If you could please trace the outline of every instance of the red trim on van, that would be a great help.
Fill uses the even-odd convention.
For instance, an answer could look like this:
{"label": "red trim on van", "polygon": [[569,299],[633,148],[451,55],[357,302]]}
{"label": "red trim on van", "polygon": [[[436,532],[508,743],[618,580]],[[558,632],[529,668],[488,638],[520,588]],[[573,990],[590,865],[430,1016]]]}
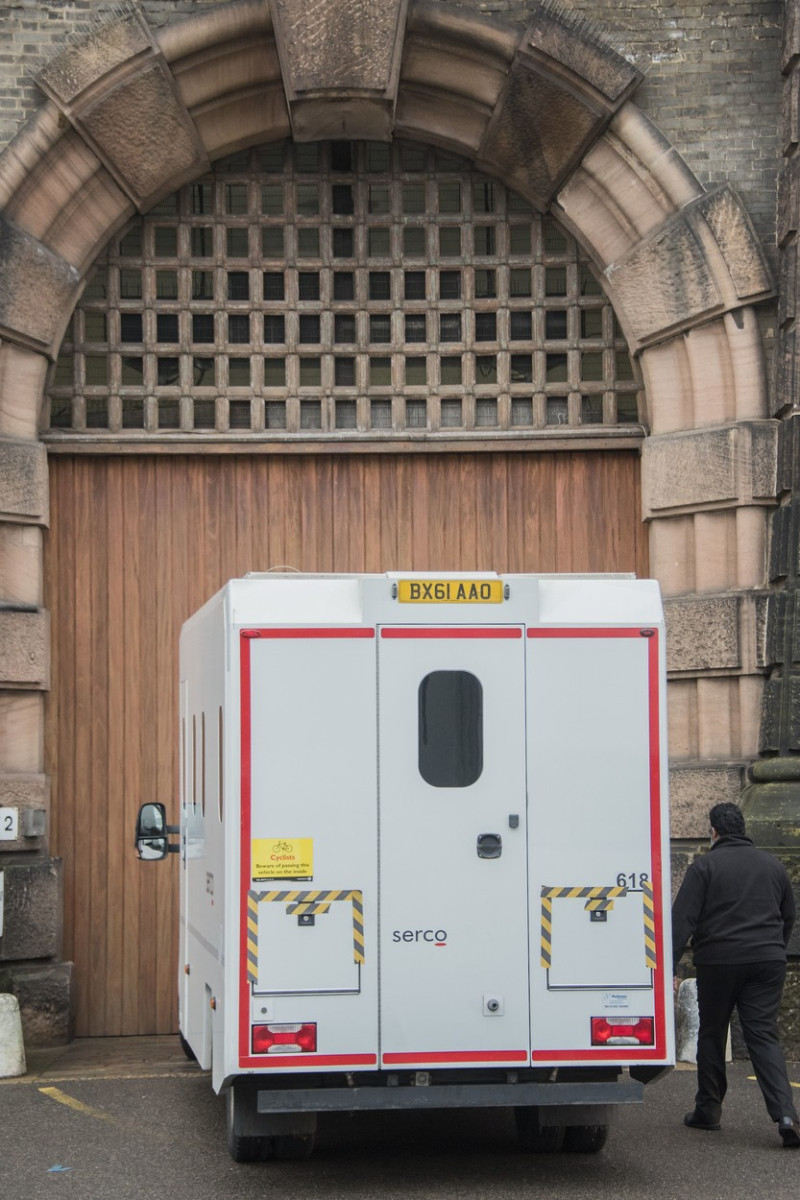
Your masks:
{"label": "red trim on van", "polygon": [[302,627],[296,628],[276,627],[265,629],[250,629],[241,631],[241,638],[262,639],[285,639],[322,638],[326,639],[339,638],[356,638],[375,639],[375,628],[331,627]]}
{"label": "red trim on van", "polygon": [[377,1065],[377,1055],[373,1053],[353,1054],[313,1054],[305,1053],[300,1055],[264,1055],[240,1057],[240,1068],[307,1068],[313,1070],[323,1066],[328,1067],[333,1066],[343,1069],[354,1067],[367,1067]]}
{"label": "red trim on van", "polygon": [[531,1060],[541,1064],[569,1062],[587,1062],[636,1063],[646,1060],[667,1061],[665,1048],[644,1049],[636,1047],[616,1046],[601,1050],[551,1050],[532,1051]]}

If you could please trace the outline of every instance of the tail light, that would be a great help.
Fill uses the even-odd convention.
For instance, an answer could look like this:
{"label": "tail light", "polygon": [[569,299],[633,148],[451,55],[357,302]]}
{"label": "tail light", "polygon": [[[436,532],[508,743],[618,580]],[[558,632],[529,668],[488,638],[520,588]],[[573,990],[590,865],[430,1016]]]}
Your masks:
{"label": "tail light", "polygon": [[293,1024],[284,1023],[280,1024],[255,1025],[252,1030],[253,1054],[290,1054],[315,1052],[317,1047],[317,1028],[316,1023]]}
{"label": "tail light", "polygon": [[591,1045],[654,1045],[654,1017],[616,1017],[611,1021],[604,1017],[592,1017],[591,1022]]}

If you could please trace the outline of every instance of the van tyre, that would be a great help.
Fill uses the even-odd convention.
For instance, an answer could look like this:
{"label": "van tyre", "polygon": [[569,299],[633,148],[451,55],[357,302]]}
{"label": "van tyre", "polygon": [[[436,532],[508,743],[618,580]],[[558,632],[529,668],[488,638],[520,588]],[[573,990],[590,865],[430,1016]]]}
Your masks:
{"label": "van tyre", "polygon": [[271,1157],[271,1139],[267,1137],[251,1137],[236,1135],[228,1131],[228,1150],[234,1162],[241,1163],[261,1162]]}
{"label": "van tyre", "polygon": [[246,1110],[249,1097],[240,1085],[233,1083],[229,1088],[226,1099],[226,1120],[227,1146],[232,1159],[238,1163],[264,1161],[272,1155],[272,1137],[242,1132],[242,1117],[247,1115],[241,1111]]}
{"label": "van tyre", "polygon": [[565,1131],[564,1150],[570,1153],[597,1153],[605,1146],[609,1132],[609,1125],[568,1126]]}
{"label": "van tyre", "polygon": [[557,1153],[562,1149],[565,1133],[565,1127],[556,1125],[543,1125],[539,1123],[539,1112],[538,1108],[518,1107],[514,1110],[518,1135],[522,1149],[527,1152],[532,1153],[548,1154]]}
{"label": "van tyre", "polygon": [[306,1133],[308,1134],[277,1135],[270,1139],[272,1143],[272,1153],[275,1159],[282,1161],[300,1161],[309,1159],[313,1153],[316,1137],[315,1133]]}

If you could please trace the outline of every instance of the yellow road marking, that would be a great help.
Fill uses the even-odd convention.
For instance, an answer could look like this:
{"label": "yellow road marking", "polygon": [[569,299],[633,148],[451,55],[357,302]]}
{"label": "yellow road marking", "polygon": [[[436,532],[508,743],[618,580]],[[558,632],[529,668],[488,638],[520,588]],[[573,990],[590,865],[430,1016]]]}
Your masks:
{"label": "yellow road marking", "polygon": [[[790,1085],[791,1087],[800,1089],[800,1083],[790,1081]],[[757,1077],[753,1075],[746,1078],[751,1081],[757,1081]]]}
{"label": "yellow road marking", "polygon": [[118,1124],[113,1117],[102,1111],[89,1106],[54,1087],[39,1087],[39,1091],[50,1098],[59,1102],[74,1110],[93,1117],[97,1119],[106,1121],[112,1124]]}
{"label": "yellow road marking", "polygon": [[58,1102],[79,1113],[104,1121],[123,1132],[149,1138],[164,1143],[168,1144],[172,1141],[170,1135],[159,1129],[153,1129],[125,1119],[120,1120],[101,1110],[92,1107],[67,1094],[55,1087],[39,1087],[40,1093]]}
{"label": "yellow road marking", "polygon": [[[86,1104],[55,1087],[38,1087],[39,1092],[52,1099],[81,1114],[103,1121],[131,1137],[144,1140],[148,1143],[157,1142],[167,1146],[173,1145],[176,1138],[175,1132],[169,1128],[155,1127],[147,1123],[123,1117],[117,1118],[102,1110]],[[107,1082],[121,1080],[163,1079],[176,1078],[173,1074],[152,1072],[145,1074],[118,1073],[112,1076],[103,1076],[91,1075],[80,1078],[70,1077],[69,1082],[73,1084],[83,1082]],[[187,1134],[192,1141],[204,1141],[195,1129]],[[208,1082],[209,1072],[199,1072],[194,1078]]]}

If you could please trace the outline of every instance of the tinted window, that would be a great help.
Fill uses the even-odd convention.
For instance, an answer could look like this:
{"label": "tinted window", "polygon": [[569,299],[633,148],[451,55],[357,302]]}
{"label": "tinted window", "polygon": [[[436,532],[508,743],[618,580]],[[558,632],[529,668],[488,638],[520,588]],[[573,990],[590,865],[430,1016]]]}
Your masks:
{"label": "tinted window", "polygon": [[424,780],[433,787],[469,787],[479,778],[483,767],[482,687],[475,675],[462,671],[436,671],[426,676],[420,684],[418,696],[419,730],[419,770]]}

